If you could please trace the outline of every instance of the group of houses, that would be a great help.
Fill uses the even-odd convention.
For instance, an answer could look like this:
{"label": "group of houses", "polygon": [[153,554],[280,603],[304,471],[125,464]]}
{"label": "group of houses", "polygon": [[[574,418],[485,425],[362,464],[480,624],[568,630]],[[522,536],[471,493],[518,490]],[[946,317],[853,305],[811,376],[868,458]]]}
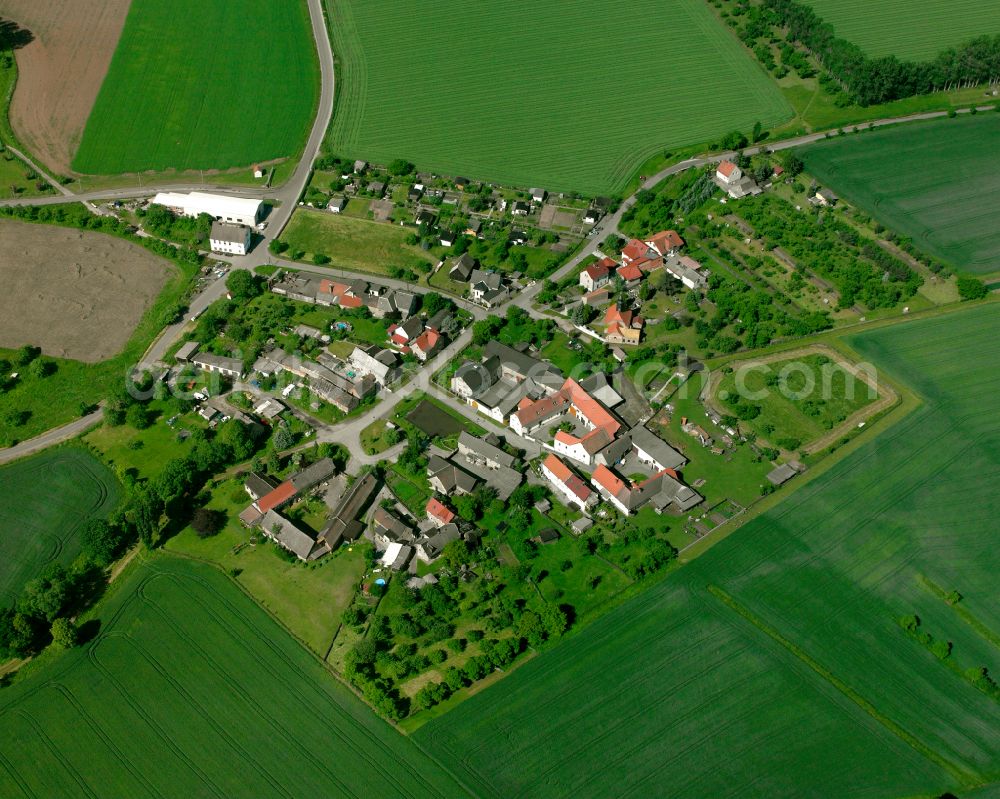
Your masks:
{"label": "group of houses", "polygon": [[253,365],[253,371],[265,378],[287,373],[307,383],[311,396],[329,403],[344,413],[349,413],[370,395],[398,380],[402,372],[400,356],[393,351],[373,345],[365,347],[356,346],[346,361],[339,358],[326,351],[321,351],[315,360],[305,358],[296,353],[289,353],[280,348],[273,349],[261,355]]}
{"label": "group of houses", "polygon": [[512,289],[512,281],[508,275],[492,270],[480,269],[477,261],[467,252],[452,260],[448,266],[449,278],[458,283],[468,283],[469,296],[472,301],[487,308],[493,308],[509,299]]}
{"label": "group of houses", "polygon": [[404,321],[391,326],[388,331],[389,343],[405,354],[413,354],[420,362],[425,362],[437,354],[447,343],[446,331],[453,320],[452,314],[448,309],[443,309],[427,319],[419,316],[412,316]]}
{"label": "group of houses", "polygon": [[270,290],[275,294],[306,303],[350,309],[368,308],[374,318],[381,319],[396,315],[405,320],[417,312],[420,302],[418,293],[396,289],[363,279],[337,280],[301,273],[278,271],[269,283]]}
{"label": "group of houses", "polygon": [[[586,291],[581,302],[592,307],[606,307],[602,320],[605,343],[635,345],[641,343],[645,320],[639,312],[637,299],[638,289],[651,273],[662,269],[689,289],[702,291],[707,285],[707,274],[698,262],[681,252],[685,242],[675,230],[665,230],[643,239],[633,238],[623,247],[618,260],[607,256],[589,265],[579,273],[579,285]],[[626,297],[619,290],[624,288]]]}
{"label": "group of houses", "polygon": [[[519,437],[536,442],[550,453],[542,465],[541,474],[549,481],[558,497],[586,512],[602,498],[627,515],[649,504],[657,513],[666,510],[686,511],[703,501],[700,495],[682,482],[678,471],[687,461],[683,455],[642,425],[630,427],[614,410],[625,402],[604,374],[598,373],[579,381],[566,377],[553,365],[526,352],[492,340],[484,347],[481,360],[462,363],[451,378],[451,391],[478,411],[507,426]],[[442,463],[434,462],[449,478],[449,494],[459,490],[460,477]],[[644,479],[633,482],[624,475],[644,475]]]}
{"label": "group of houses", "polygon": [[245,489],[253,502],[239,514],[239,520],[247,527],[258,531],[304,561],[313,561],[333,551],[346,540],[355,540],[362,532],[361,515],[378,493],[379,483],[373,474],[368,473],[354,481],[344,494],[324,527],[317,535],[301,528],[283,510],[329,480],[337,470],[332,460],[326,458],[311,465],[280,483],[264,475],[251,472],[244,484]]}

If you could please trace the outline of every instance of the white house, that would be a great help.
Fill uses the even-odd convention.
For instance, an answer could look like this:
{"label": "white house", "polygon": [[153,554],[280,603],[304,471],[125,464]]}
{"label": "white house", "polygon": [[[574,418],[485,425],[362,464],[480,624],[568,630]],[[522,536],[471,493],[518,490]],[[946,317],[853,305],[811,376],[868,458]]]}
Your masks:
{"label": "white house", "polygon": [[729,186],[737,184],[743,176],[742,171],[735,163],[725,160],[719,163],[716,173],[716,178],[722,185]]}
{"label": "white house", "polygon": [[200,353],[191,358],[191,362],[203,370],[211,372],[217,372],[226,376],[239,379],[243,374],[243,365],[241,359],[220,356],[209,353]]}
{"label": "white house", "polygon": [[550,454],[543,463],[541,469],[542,474],[551,484],[555,492],[566,504],[578,506],[582,511],[586,511],[597,502],[598,496],[579,476],[574,473],[555,455]]}
{"label": "white house", "polygon": [[181,193],[167,192],[155,194],[152,203],[164,206],[179,215],[196,217],[204,213],[219,221],[254,227],[260,220],[263,209],[263,200],[199,192]]}
{"label": "white house", "polygon": [[249,227],[239,224],[231,224],[216,221],[212,223],[210,235],[210,247],[213,252],[237,255],[246,255],[249,249],[251,240],[251,231]]}
{"label": "white house", "polygon": [[706,276],[700,272],[701,264],[688,256],[675,256],[665,259],[664,263],[666,271],[688,288],[694,290],[703,290],[708,284]]}

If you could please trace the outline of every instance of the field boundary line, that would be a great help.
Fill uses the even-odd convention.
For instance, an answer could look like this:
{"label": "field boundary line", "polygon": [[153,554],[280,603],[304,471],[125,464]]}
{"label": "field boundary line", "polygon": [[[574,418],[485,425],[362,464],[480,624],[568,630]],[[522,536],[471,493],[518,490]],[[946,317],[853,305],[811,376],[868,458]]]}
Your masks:
{"label": "field boundary line", "polygon": [[883,714],[868,700],[791,641],[786,638],[775,628],[755,614],[718,586],[709,585],[706,590],[713,596],[804,663],[820,677],[824,679],[890,732],[935,764],[939,766],[963,784],[975,783],[974,775],[945,757],[917,738],[896,722]]}
{"label": "field boundary line", "polygon": [[919,573],[916,578],[919,585],[944,603],[983,639],[1000,650],[1000,635],[994,632],[967,609],[960,606],[960,603],[948,601],[946,591],[927,576]]}

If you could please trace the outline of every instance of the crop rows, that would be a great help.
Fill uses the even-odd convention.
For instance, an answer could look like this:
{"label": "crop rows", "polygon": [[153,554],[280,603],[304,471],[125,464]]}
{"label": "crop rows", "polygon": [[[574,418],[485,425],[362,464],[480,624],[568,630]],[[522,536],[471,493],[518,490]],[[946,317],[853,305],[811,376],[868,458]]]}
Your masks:
{"label": "crop rows", "polygon": [[117,502],[118,486],[115,477],[88,453],[78,449],[60,449],[0,468],[0,604],[5,604],[14,598],[26,582],[36,576],[43,566],[54,561],[69,563],[80,551],[78,535],[85,524],[92,518],[108,514]]}
{"label": "crop rows", "polygon": [[864,209],[889,227],[911,238],[918,247],[964,271],[983,274],[1000,271],[1000,229],[995,222],[1000,214],[1000,152],[994,144],[1000,137],[1000,115],[991,114],[895,127],[855,136],[840,137],[801,149],[806,166],[820,181]]}
{"label": "crop rows", "polygon": [[0,710],[0,796],[240,796],[387,796],[391,797],[460,796],[463,792],[450,777],[339,685],[294,641],[221,574],[196,563],[161,557],[133,574],[106,616],[102,635],[85,649],[66,655],[57,672],[37,673],[5,694]]}
{"label": "crop rows", "polygon": [[[993,647],[918,584],[919,574],[961,592],[985,627],[1000,629],[993,585],[1000,562],[994,539],[1000,501],[990,487],[1000,475],[1000,347],[994,335],[1000,314],[993,306],[858,336],[850,342],[862,357],[921,392],[926,404],[679,572],[418,732],[416,738],[494,795],[569,796],[585,784],[588,791],[617,793],[627,779],[665,796],[727,796],[749,784],[753,795],[800,795],[804,785],[815,795],[864,796],[927,794],[987,781],[1000,769],[1000,707],[900,633],[895,618],[915,612],[954,643],[958,668],[995,663]],[[523,775],[536,768],[535,757],[557,766],[541,785],[524,786]],[[629,723],[614,730],[614,758],[603,733],[623,717]],[[749,730],[740,721],[749,710]]]}
{"label": "crop rows", "polygon": [[237,4],[219,0],[174,0],[167,4],[153,0],[133,1],[119,44],[86,126],[72,167],[81,173],[106,174],[148,170],[229,168],[296,154],[306,138],[318,92],[318,74],[305,0],[279,4],[270,0],[245,0]]}
{"label": "crop rows", "polygon": [[805,0],[823,19],[831,24],[838,35],[858,45],[871,56],[895,55],[903,59],[921,61],[932,59],[947,47],[956,46],[977,36],[1000,33],[1000,0],[922,0],[918,4],[907,0],[882,0],[876,3],[869,0]]}
{"label": "crop rows", "polygon": [[[472,1],[427,4],[411,0],[390,4],[349,1],[333,4],[332,28],[341,65],[337,108],[329,142],[338,154],[384,162],[402,156],[420,168],[558,190],[605,192],[620,188],[643,161],[664,149],[706,141],[736,128],[749,131],[758,120],[767,127],[791,115],[777,89],[703,3],[693,0],[667,4],[645,0],[622,7],[590,0],[579,2],[485,4]],[[639,31],[651,31],[651,42],[641,45]]]}

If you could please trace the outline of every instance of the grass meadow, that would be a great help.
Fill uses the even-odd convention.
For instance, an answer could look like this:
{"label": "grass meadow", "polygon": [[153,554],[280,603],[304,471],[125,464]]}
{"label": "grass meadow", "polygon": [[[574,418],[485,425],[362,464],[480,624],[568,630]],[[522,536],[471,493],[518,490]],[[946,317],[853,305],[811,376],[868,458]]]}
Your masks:
{"label": "grass meadow", "polygon": [[0,467],[0,605],[9,605],[27,581],[36,576],[44,566],[52,562],[69,563],[80,553],[79,534],[87,521],[110,514],[119,499],[119,485],[115,476],[84,449],[76,447],[64,447],[46,451],[39,455]]}
{"label": "grass meadow", "polygon": [[84,646],[36,667],[0,697],[0,794],[6,797],[169,796],[362,796],[399,797],[462,796],[465,792],[435,763],[376,716],[218,570],[200,563],[161,555],[131,569],[100,608],[100,634]]}
{"label": "grass meadow", "polygon": [[976,274],[1000,272],[1000,227],[995,223],[1000,212],[1000,150],[994,145],[1000,136],[1000,113],[990,113],[895,126],[854,136],[837,137],[799,150],[807,168],[818,180],[874,216],[887,227],[911,238],[915,245],[960,270]]}
{"label": "grass meadow", "polygon": [[596,193],[620,190],[644,161],[668,148],[706,142],[735,128],[749,131],[759,120],[766,128],[790,118],[791,110],[774,84],[701,0],[637,0],[624,6],[591,0],[486,4],[469,0],[430,4],[407,0],[389,4],[349,0],[330,4],[331,27],[338,56],[338,102],[328,142],[337,154],[383,162],[402,156],[422,169],[525,186]]}
{"label": "grass meadow", "polygon": [[906,60],[923,61],[932,59],[947,47],[956,46],[977,36],[1000,33],[1000,0],[925,0],[917,4],[904,0],[886,0],[876,3],[865,0],[805,0],[824,20],[832,25],[837,35],[858,45],[869,55],[877,57],[893,55]]}
{"label": "grass meadow", "polygon": [[296,154],[303,147],[319,92],[319,73],[305,0],[280,3],[269,0],[244,0],[237,4],[224,0],[134,0],[106,77],[92,109],[72,165],[75,171],[86,174],[114,174],[149,170],[229,168]]}
{"label": "grass meadow", "polygon": [[[290,245],[290,251],[302,251],[308,261],[316,254],[327,255],[331,259],[329,267],[387,275],[392,267],[426,271],[431,258],[418,247],[406,244],[405,239],[411,231],[395,225],[354,218],[328,212],[299,209],[293,215],[281,238]],[[345,275],[345,279],[353,279],[351,275]]]}
{"label": "grass meadow", "polygon": [[[1000,499],[990,486],[1000,473],[1000,405],[994,385],[1000,366],[997,305],[987,305],[932,319],[889,327],[848,339],[858,353],[916,391],[924,404],[699,558],[497,684],[416,731],[416,739],[486,796],[564,796],[605,793],[686,797],[733,795],[803,795],[867,797],[931,795],[988,785],[1000,774],[1000,703],[964,676],[968,668],[1000,669],[1000,607],[996,600],[995,525]],[[898,618],[918,614],[924,631],[953,645],[943,660],[901,629]],[[930,585],[962,594],[959,605],[949,604]]]}

